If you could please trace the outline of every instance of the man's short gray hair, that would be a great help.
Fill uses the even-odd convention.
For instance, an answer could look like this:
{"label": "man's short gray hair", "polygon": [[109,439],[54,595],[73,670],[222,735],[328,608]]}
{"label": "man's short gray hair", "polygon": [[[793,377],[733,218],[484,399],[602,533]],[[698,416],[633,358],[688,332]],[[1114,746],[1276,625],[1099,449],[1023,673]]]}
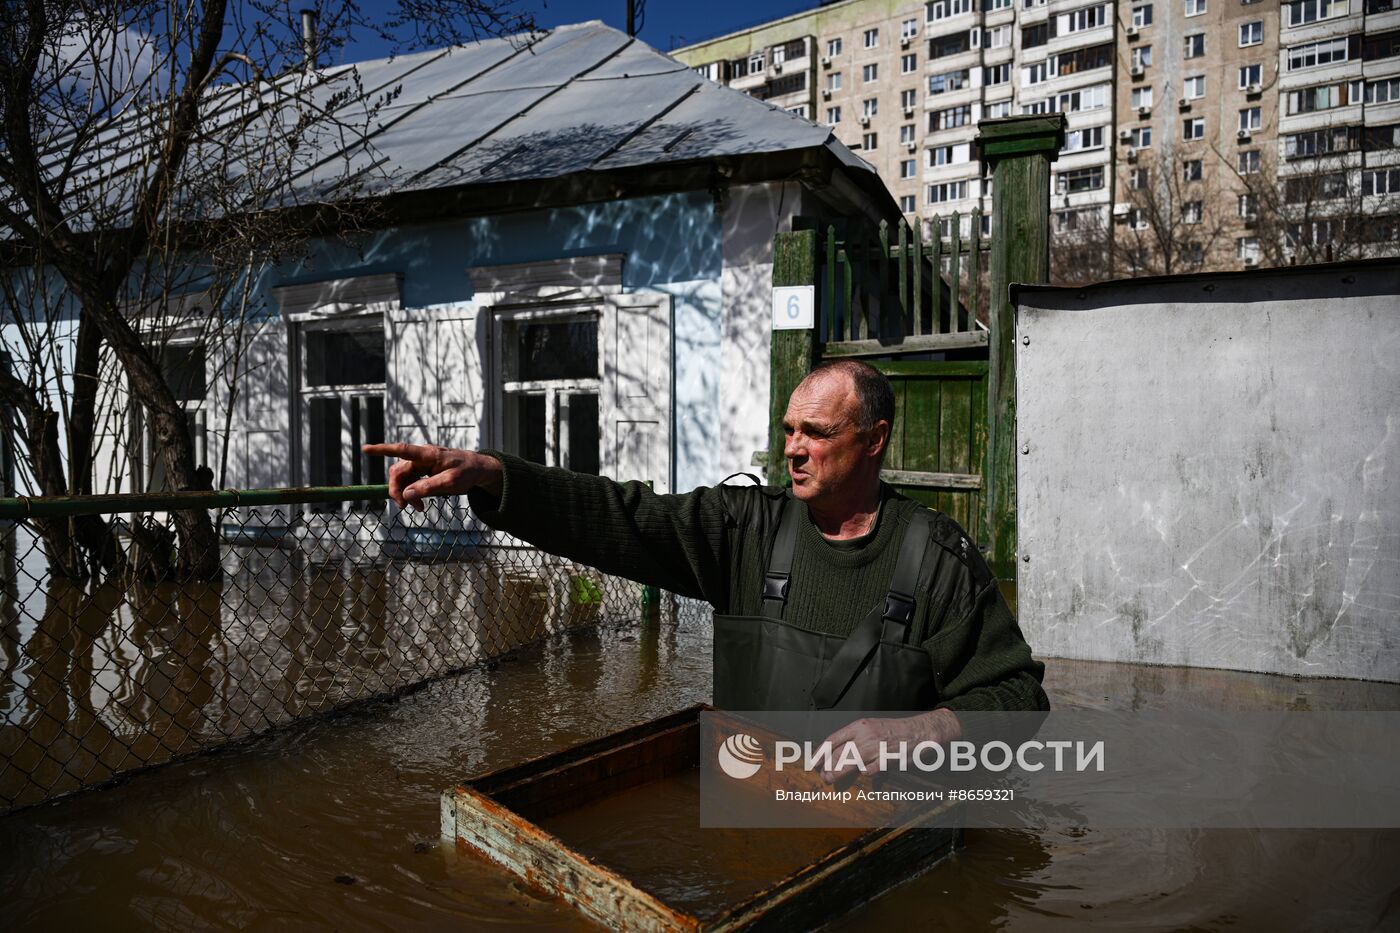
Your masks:
{"label": "man's short gray hair", "polygon": [[895,415],[895,397],[892,385],[885,375],[866,363],[849,359],[838,359],[824,362],[815,367],[803,381],[822,375],[845,374],[853,381],[857,399],[857,428],[862,431],[871,431],[879,421],[884,420],[892,429]]}

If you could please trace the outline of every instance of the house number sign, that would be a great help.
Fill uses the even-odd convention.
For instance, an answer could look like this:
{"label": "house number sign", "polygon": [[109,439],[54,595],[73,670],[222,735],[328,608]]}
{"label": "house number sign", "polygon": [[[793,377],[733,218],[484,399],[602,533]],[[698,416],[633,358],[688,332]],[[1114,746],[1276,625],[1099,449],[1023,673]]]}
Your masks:
{"label": "house number sign", "polygon": [[814,325],[814,287],[810,285],[798,286],[774,287],[772,291],[772,330],[794,329],[811,329]]}

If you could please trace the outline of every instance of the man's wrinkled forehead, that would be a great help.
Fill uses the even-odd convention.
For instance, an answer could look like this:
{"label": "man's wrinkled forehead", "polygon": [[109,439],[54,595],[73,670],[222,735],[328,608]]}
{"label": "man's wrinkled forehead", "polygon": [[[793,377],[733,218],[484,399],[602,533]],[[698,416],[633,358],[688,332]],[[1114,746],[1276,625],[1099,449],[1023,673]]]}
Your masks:
{"label": "man's wrinkled forehead", "polygon": [[857,403],[854,382],[845,372],[825,370],[810,374],[800,383],[791,396],[789,409],[803,419],[821,420],[832,426],[854,420]]}

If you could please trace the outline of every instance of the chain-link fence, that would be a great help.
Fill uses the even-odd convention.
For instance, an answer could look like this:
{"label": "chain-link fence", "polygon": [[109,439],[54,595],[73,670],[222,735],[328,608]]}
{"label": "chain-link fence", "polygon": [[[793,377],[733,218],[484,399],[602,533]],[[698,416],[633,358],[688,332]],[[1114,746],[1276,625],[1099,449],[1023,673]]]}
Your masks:
{"label": "chain-link fence", "polygon": [[[383,487],[99,497],[88,500],[0,500],[3,565],[0,569],[0,813],[258,733],[294,719],[393,694],[570,628],[677,612],[678,600],[533,549],[483,525],[453,500],[435,500],[424,513],[402,513],[385,503]],[[202,526],[218,560],[178,553],[196,515],[208,515],[212,526]]]}

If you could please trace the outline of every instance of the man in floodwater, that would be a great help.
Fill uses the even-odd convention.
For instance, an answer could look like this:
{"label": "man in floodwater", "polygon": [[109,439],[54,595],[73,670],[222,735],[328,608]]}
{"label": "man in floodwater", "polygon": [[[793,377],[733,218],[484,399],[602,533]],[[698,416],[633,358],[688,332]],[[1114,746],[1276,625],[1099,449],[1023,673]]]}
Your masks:
{"label": "man in floodwater", "polygon": [[859,719],[832,737],[854,741],[864,757],[873,755],[880,741],[949,742],[962,736],[958,711],[1048,710],[1037,663],[979,553],[955,522],[897,493],[878,478],[894,417],[894,393],[885,375],[858,361],[837,361],[817,367],[792,393],[783,423],[792,491],[754,486],[701,487],[682,495],[656,495],[644,485],[548,468],[497,451],[476,452],[406,444],[367,445],[365,453],[401,458],[389,472],[389,496],[402,507],[419,507],[427,496],[466,494],[480,519],[548,551],[607,572],[709,601],[716,608],[714,646],[715,704],[733,710],[839,709],[926,712],[912,717]]}

